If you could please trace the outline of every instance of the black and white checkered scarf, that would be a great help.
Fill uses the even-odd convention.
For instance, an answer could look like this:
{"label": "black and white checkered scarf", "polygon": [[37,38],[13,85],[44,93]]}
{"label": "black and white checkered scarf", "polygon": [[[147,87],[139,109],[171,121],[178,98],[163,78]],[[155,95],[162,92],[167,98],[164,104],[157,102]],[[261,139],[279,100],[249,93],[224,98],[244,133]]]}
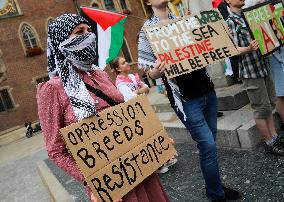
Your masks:
{"label": "black and white checkered scarf", "polygon": [[48,66],[48,71],[51,78],[57,75],[59,75],[63,83],[64,88],[69,98],[73,108],[73,110],[77,120],[81,120],[90,116],[96,113],[95,103],[85,86],[79,75],[75,70],[75,68],[85,71],[92,71],[92,64],[98,59],[98,55],[96,51],[96,35],[92,33],[85,34],[80,36],[69,38],[71,33],[78,24],[89,24],[86,20],[80,16],[73,14],[65,14],[56,18],[54,22],[49,25],[48,30],[47,50]]}
{"label": "black and white checkered scarf", "polygon": [[[138,67],[140,68],[144,68],[144,70],[149,70],[151,66],[155,65],[156,58],[149,42],[146,36],[146,34],[143,30],[144,27],[154,25],[160,23],[160,19],[157,16],[153,15],[152,17],[145,22],[139,34],[138,49]],[[175,106],[183,115],[185,121],[186,120],[186,116],[183,109],[182,98],[179,88],[174,80],[175,79],[167,79],[168,83],[171,89],[173,95]],[[177,17],[171,13],[169,13],[168,16],[169,19],[174,19]]]}

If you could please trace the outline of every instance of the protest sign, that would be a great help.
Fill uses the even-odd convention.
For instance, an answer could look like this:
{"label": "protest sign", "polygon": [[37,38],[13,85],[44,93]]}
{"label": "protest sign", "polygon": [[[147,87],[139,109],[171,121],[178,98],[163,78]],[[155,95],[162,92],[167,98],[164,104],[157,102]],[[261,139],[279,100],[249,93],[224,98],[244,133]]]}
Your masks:
{"label": "protest sign", "polygon": [[129,101],[107,109],[95,116],[86,119],[61,129],[60,131],[72,155],[85,178],[85,180],[95,196],[101,201],[112,201],[121,198],[155,171],[175,154],[175,150],[158,118],[145,96],[140,96]]}
{"label": "protest sign", "polygon": [[228,32],[228,29],[219,11],[215,10],[211,10],[207,11],[204,11],[196,15],[187,16],[183,18],[172,20],[167,23],[161,23],[156,25],[145,27],[144,30],[156,57],[162,61],[165,61],[166,65],[166,69],[165,74],[167,78],[172,78],[184,74],[189,73],[195,70],[206,67],[207,65],[212,64],[229,57],[239,54],[237,49]]}
{"label": "protest sign", "polygon": [[252,36],[259,42],[260,47],[260,51],[262,55],[267,55],[278,49],[278,48],[284,44],[284,13],[283,2],[280,0],[270,1],[247,8],[243,10],[243,14],[246,24],[248,27]]}

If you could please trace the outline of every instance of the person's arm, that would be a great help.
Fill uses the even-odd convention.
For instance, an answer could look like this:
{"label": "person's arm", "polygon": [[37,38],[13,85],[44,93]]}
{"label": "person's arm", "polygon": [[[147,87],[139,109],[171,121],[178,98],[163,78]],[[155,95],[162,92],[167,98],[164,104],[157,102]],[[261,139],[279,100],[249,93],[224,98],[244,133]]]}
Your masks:
{"label": "person's arm", "polygon": [[157,60],[155,64],[152,66],[154,67],[149,70],[149,75],[152,79],[156,79],[160,78],[163,74],[166,68],[165,66],[165,62],[161,62],[160,60]]}
{"label": "person's arm", "polygon": [[259,47],[259,42],[258,44],[257,40],[252,40],[254,41],[251,41],[248,47],[238,47],[238,49],[240,53],[239,55],[243,55],[249,53],[253,51],[256,51]]}
{"label": "person's arm", "polygon": [[142,82],[138,73],[136,73],[135,75],[134,73],[134,78],[136,81],[139,87],[139,88],[140,89],[136,90],[136,94],[147,94],[149,93],[149,89],[148,85],[147,85],[143,82]]}
{"label": "person's arm", "polygon": [[[239,51],[240,52],[239,55],[243,55],[249,53],[258,49],[259,47],[259,45],[257,41],[255,40],[251,41],[248,47],[242,47],[238,46],[239,42],[238,33],[236,33],[240,30],[236,30],[241,28],[236,27],[236,26],[232,19],[229,19],[225,22],[227,22],[232,38],[237,47],[237,48]],[[240,24],[239,26],[241,26]]]}
{"label": "person's arm", "polygon": [[117,88],[122,95],[123,95],[124,99],[125,102],[137,96],[137,94],[133,91],[132,91],[130,87],[128,87],[126,83],[121,83],[117,85]]}
{"label": "person's arm", "polygon": [[55,87],[48,83],[42,84],[44,85],[39,85],[37,93],[38,112],[41,126],[47,152],[49,157],[55,164],[77,180],[82,183],[84,182],[84,178],[82,174],[76,164],[74,159],[68,151],[65,143],[59,131],[64,126],[64,114],[59,97],[58,93]]}

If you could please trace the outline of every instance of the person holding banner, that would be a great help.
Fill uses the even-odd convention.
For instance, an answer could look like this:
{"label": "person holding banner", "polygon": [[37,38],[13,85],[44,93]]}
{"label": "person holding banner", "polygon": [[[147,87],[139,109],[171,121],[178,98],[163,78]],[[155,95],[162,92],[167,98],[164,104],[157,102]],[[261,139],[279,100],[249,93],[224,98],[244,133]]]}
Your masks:
{"label": "person holding banner", "polygon": [[[49,82],[38,84],[37,94],[38,112],[48,155],[51,160],[58,166],[81,183],[85,180],[74,159],[71,155],[60,133],[60,129],[76,122],[80,121],[116,104],[123,102],[123,96],[117,89],[112,82],[106,72],[94,69],[92,65],[98,58],[98,53],[96,47],[96,35],[92,32],[87,20],[82,17],[75,14],[65,14],[56,18],[55,21],[48,26],[48,42],[47,47]],[[123,202],[143,202],[147,201],[152,202],[169,202],[168,198],[160,182],[158,175],[155,172],[123,197]],[[85,187],[92,202],[98,201],[91,192],[89,187]]]}
{"label": "person holding banner", "polygon": [[[144,31],[142,27],[140,32],[138,46],[138,62],[140,68],[148,69],[151,77],[155,79],[161,77],[162,77],[165,85],[170,103],[179,118],[184,124],[189,131],[192,137],[197,143],[200,159],[200,164],[205,183],[207,196],[213,201],[218,201],[235,200],[240,198],[240,194],[235,190],[224,187],[221,182],[217,157],[216,141],[217,127],[217,99],[213,84],[205,68],[199,69],[194,71],[189,74],[185,74],[178,76],[173,79],[168,79],[164,76],[165,66],[165,62],[157,60]],[[145,6],[151,7],[153,11],[153,15],[144,23],[144,27],[157,24],[161,22],[166,22],[170,19],[175,19],[176,17],[171,13],[167,9],[168,0],[144,0]]]}
{"label": "person holding banner", "polygon": [[270,72],[270,66],[268,60],[258,53],[259,45],[256,40],[252,40],[248,29],[243,18],[241,16],[241,8],[245,5],[245,1],[241,0],[225,0],[230,6],[231,12],[228,18],[227,23],[235,42],[239,47],[240,54],[239,67],[239,75],[242,80],[250,101],[252,107],[254,111],[254,117],[257,128],[265,140],[266,144],[266,151],[271,154],[284,156],[284,146],[283,138],[280,138],[277,133],[275,127],[272,112],[275,106],[275,93],[274,84]]}

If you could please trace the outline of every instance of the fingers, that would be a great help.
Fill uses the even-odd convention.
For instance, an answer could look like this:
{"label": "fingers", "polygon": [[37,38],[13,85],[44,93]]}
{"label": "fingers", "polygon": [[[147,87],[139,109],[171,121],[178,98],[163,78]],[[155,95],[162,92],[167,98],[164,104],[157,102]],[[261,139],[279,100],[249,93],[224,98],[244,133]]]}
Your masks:
{"label": "fingers", "polygon": [[257,50],[259,48],[259,44],[257,40],[254,40],[250,42],[250,48],[254,50]]}
{"label": "fingers", "polygon": [[154,67],[156,69],[161,73],[163,73],[165,70],[166,66],[165,65],[165,61],[162,62],[158,59],[155,64]]}

